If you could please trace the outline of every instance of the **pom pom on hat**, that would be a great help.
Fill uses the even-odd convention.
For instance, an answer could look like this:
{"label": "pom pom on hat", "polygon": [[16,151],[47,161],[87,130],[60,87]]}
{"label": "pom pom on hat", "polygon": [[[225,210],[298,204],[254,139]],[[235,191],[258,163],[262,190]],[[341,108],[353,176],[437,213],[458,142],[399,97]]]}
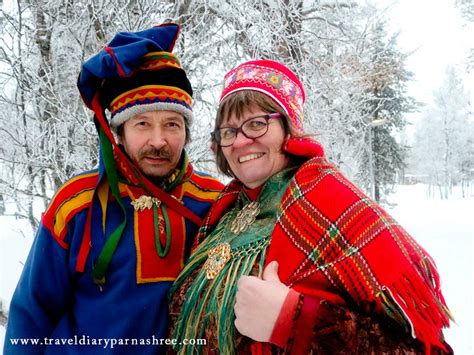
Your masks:
{"label": "pom pom on hat", "polygon": [[233,93],[244,90],[251,90],[260,92],[268,96],[281,106],[288,115],[294,128],[298,132],[303,132],[303,121],[304,117],[303,110],[303,106],[305,99],[305,93],[302,84],[294,72],[280,62],[269,60],[253,60],[241,64],[227,73],[224,78],[224,87],[221,96],[220,103]]}

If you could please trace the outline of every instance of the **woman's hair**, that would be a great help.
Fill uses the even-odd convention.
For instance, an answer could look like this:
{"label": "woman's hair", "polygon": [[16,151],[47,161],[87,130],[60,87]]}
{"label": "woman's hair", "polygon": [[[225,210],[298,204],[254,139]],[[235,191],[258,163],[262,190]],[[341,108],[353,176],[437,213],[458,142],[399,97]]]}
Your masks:
{"label": "woman's hair", "polygon": [[[260,92],[249,90],[241,90],[230,95],[221,102],[218,109],[215,122],[214,129],[218,129],[225,120],[228,119],[231,114],[235,114],[239,119],[242,117],[245,110],[253,106],[258,108],[268,113],[278,113],[282,114],[282,122],[285,134],[285,135],[298,136],[292,127],[289,119],[283,108],[268,96]],[[220,172],[231,177],[235,177],[222,151],[222,147],[219,146],[215,140],[214,136],[212,136],[212,142],[215,147],[216,160],[216,164]]]}

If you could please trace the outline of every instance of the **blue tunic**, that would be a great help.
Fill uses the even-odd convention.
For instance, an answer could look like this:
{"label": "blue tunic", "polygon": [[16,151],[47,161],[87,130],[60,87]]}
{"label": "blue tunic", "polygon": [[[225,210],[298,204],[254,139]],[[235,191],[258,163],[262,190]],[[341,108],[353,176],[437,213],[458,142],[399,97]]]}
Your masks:
{"label": "blue tunic", "polygon": [[[97,172],[91,172],[73,179],[61,188],[52,203],[56,206],[47,210],[37,233],[17,287],[11,302],[4,349],[5,354],[31,354],[35,353],[58,354],[128,354],[132,353],[155,354],[164,352],[168,328],[168,292],[173,280],[163,280],[138,282],[138,276],[145,260],[142,256],[144,250],[137,251],[137,212],[133,209],[130,196],[124,193],[123,199],[127,212],[126,227],[110,263],[106,284],[101,289],[93,282],[91,274],[94,261],[102,250],[106,235],[117,227],[122,212],[117,202],[108,200],[106,226],[103,234],[103,223],[99,199],[93,197],[90,181]],[[183,201],[184,205],[203,219],[222,186],[217,180],[193,172],[186,182],[170,192]],[[91,223],[96,233],[92,237],[91,247],[83,272],[75,271],[82,242],[91,198],[93,203]],[[185,249],[182,260],[173,259],[180,269],[188,255],[198,227],[180,216],[185,232]],[[44,222],[54,213],[53,224]],[[171,233],[171,245],[179,233]],[[121,191],[126,191],[126,187],[121,184]],[[153,234],[153,225],[149,229]],[[158,277],[161,271],[156,269]]]}

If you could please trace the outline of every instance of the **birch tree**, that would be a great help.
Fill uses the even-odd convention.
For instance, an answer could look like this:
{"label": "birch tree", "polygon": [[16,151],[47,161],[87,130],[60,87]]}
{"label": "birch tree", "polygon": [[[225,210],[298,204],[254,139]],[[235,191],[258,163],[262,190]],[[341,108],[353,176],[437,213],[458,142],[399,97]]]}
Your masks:
{"label": "birch tree", "polygon": [[430,107],[417,128],[413,150],[412,169],[419,173],[427,175],[431,186],[437,187],[441,198],[447,199],[451,194],[453,185],[462,185],[465,195],[470,181],[474,163],[473,154],[474,130],[473,123],[469,119],[470,106],[469,95],[454,67],[448,67],[442,86],[434,92],[434,106]]}
{"label": "birch tree", "polygon": [[[471,29],[474,22],[474,1],[470,0],[455,0],[455,4],[460,10],[461,14],[471,27]],[[468,69],[471,70],[474,68],[474,48],[470,48],[470,54],[468,58]]]}

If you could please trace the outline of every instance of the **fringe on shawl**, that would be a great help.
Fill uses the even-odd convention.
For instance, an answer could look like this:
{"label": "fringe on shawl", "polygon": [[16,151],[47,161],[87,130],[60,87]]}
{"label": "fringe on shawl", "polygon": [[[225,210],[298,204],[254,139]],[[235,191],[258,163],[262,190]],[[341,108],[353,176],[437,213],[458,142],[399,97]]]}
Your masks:
{"label": "fringe on shawl", "polygon": [[[193,288],[189,290],[179,316],[173,336],[178,340],[178,345],[183,339],[204,338],[205,330],[211,325],[211,316],[215,317],[215,325],[217,325],[217,335],[219,352],[223,354],[235,354],[235,329],[234,322],[235,318],[234,311],[235,296],[238,279],[243,275],[250,275],[253,268],[258,259],[259,272],[263,272],[263,267],[268,239],[254,241],[240,250],[232,250],[233,256],[221,271],[218,276],[210,280],[206,278],[205,270],[201,270],[196,277]],[[186,347],[179,346],[174,349],[180,354],[187,354],[200,353],[199,349],[190,346]],[[201,264],[197,259],[196,264]]]}
{"label": "fringe on shawl", "polygon": [[[425,346],[426,354],[431,354],[432,344],[446,351],[448,351],[441,341],[441,334],[435,330],[441,331],[442,328],[449,326],[449,320],[454,320],[440,291],[439,282],[439,277],[435,267],[429,260],[424,259],[419,262],[416,272],[413,268],[411,274],[407,272],[403,273],[403,277],[392,284],[384,286],[378,296],[386,313],[400,323],[405,325],[408,323],[412,336],[419,339]],[[432,288],[426,287],[432,284]]]}

